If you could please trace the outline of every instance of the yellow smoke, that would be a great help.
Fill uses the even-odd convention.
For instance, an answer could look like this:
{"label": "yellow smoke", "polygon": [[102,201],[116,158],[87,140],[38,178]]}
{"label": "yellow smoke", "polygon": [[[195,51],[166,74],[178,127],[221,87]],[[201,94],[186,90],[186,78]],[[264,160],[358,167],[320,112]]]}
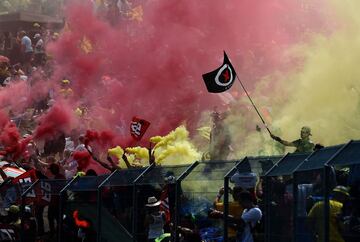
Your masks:
{"label": "yellow smoke", "polygon": [[189,137],[189,133],[185,127],[186,126],[181,126],[172,131],[167,135],[162,137],[158,136],[151,138],[151,142],[156,143],[153,150],[155,158],[156,163],[160,163],[166,165],[188,164],[200,159],[201,155],[190,141]]}
{"label": "yellow smoke", "polygon": [[[270,128],[273,133],[288,141],[292,141],[300,137],[300,130],[302,126],[310,126],[312,130],[311,140],[315,143],[320,143],[326,146],[343,143],[353,139],[360,139],[360,88],[360,69],[357,64],[360,57],[360,16],[357,11],[360,7],[360,1],[354,0],[344,1],[332,0],[328,2],[331,6],[333,16],[329,21],[334,26],[331,33],[306,33],[308,42],[295,45],[286,53],[286,57],[303,61],[291,73],[285,73],[275,72],[263,78],[252,93],[253,98],[261,112],[264,106],[269,110],[268,114],[263,112],[265,120],[271,123]],[[242,98],[232,108],[231,114],[225,121],[229,127],[232,138],[234,151],[234,158],[239,158],[248,155],[267,155],[283,153],[285,148],[269,138],[269,135],[262,125],[262,131],[256,131],[256,125],[261,123],[255,112],[246,99]],[[293,152],[294,148],[287,148],[286,151]]]}
{"label": "yellow smoke", "polygon": [[131,147],[125,149],[127,157],[131,157],[133,165],[140,166],[144,166],[148,165],[149,159],[149,151],[147,148],[141,147]]}
{"label": "yellow smoke", "polygon": [[291,53],[305,60],[301,71],[293,74],[291,78],[292,85],[289,89],[290,99],[284,104],[279,112],[275,121],[275,125],[283,130],[290,137],[294,137],[299,136],[300,126],[307,125],[312,128],[313,140],[328,145],[332,145],[346,142],[350,139],[360,139],[360,125],[358,121],[360,117],[360,82],[358,79],[360,75],[360,69],[357,62],[360,58],[360,47],[359,43],[360,35],[360,17],[356,9],[360,9],[360,1],[355,0],[351,1],[337,1],[333,0],[332,3],[339,19],[341,27],[329,36],[318,35],[314,34],[312,42],[304,45],[297,46]]}
{"label": "yellow smoke", "polygon": [[204,126],[197,129],[198,133],[199,131],[200,136],[206,139],[206,140],[210,140],[211,127],[207,126]]}

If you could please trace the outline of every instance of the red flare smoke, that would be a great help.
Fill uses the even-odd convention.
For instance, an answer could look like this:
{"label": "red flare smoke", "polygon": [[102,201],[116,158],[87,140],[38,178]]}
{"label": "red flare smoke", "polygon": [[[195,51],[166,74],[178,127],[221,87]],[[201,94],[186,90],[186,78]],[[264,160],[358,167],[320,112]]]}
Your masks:
{"label": "red flare smoke", "polygon": [[34,133],[34,139],[45,139],[49,138],[54,137],[61,133],[68,133],[70,132],[74,122],[73,111],[69,108],[62,102],[57,102],[47,113],[42,116],[39,121],[39,125],[36,129]]}
{"label": "red flare smoke", "polygon": [[92,158],[88,151],[75,151],[73,154],[73,158],[77,161],[78,165],[78,169],[82,171],[85,171],[87,167],[88,167],[91,162],[95,162],[92,159]]}
{"label": "red flare smoke", "polygon": [[110,131],[103,131],[99,132],[91,130],[87,130],[86,134],[85,135],[85,144],[87,147],[90,143],[94,142],[97,146],[98,145],[102,148],[111,148],[114,144],[115,135]]}
{"label": "red flare smoke", "polygon": [[75,221],[75,223],[78,227],[83,228],[88,228],[90,227],[90,223],[88,221],[79,219],[79,211],[77,210],[76,209],[73,213],[73,217]]}

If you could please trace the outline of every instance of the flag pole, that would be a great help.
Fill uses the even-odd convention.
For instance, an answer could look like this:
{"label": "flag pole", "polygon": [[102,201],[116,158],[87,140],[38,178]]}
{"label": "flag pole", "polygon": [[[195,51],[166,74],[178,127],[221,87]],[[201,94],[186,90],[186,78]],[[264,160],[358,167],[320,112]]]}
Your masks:
{"label": "flag pole", "polygon": [[237,75],[236,76],[242,87],[247,96],[251,103],[261,120],[264,125],[271,136],[271,132],[268,127],[266,123],[258,110],[250,96],[247,91],[243,84]]}

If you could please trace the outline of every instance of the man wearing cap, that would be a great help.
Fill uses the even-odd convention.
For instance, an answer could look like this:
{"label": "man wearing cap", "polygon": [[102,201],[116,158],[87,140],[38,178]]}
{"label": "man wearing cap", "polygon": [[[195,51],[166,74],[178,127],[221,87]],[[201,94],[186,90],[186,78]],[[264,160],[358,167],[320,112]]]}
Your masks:
{"label": "man wearing cap", "polygon": [[301,138],[294,141],[290,142],[283,140],[279,137],[272,134],[270,134],[271,138],[286,146],[289,146],[296,147],[295,153],[302,153],[311,152],[313,151],[315,146],[313,142],[310,139],[311,134],[311,130],[309,127],[305,126],[303,127],[302,127],[300,135]]}
{"label": "man wearing cap", "polygon": [[157,238],[163,235],[164,231],[163,226],[164,228],[166,218],[165,217],[165,213],[160,211],[159,208],[161,201],[159,201],[154,197],[149,197],[146,206],[148,210],[148,213],[145,218],[145,228],[147,229],[148,233],[148,241],[151,242],[155,242]]}
{"label": "man wearing cap", "polygon": [[[338,216],[340,215],[343,207],[343,204],[349,197],[348,189],[343,186],[338,186],[333,189],[332,193],[333,197],[329,201],[329,233],[330,242],[345,242],[340,233],[340,229]],[[324,201],[320,201],[315,204],[311,209],[308,215],[309,227],[312,231],[315,237],[316,237],[316,241],[320,242],[324,241],[324,211],[325,207],[324,205]]]}

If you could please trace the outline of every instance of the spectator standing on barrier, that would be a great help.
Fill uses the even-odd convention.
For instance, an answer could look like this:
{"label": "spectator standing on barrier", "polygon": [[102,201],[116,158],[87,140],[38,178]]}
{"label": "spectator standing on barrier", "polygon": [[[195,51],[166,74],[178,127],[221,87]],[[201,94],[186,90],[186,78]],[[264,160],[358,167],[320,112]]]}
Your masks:
{"label": "spectator standing on barrier", "polygon": [[[345,242],[340,233],[340,221],[339,216],[341,213],[344,203],[349,197],[348,189],[343,186],[338,186],[333,189],[332,193],[333,197],[329,201],[329,234],[330,242]],[[316,241],[320,242],[324,241],[324,211],[325,207],[324,205],[324,201],[320,201],[315,204],[311,209],[308,216],[309,223],[309,227],[312,231],[315,237]]]}
{"label": "spectator standing on barrier", "polygon": [[159,201],[154,197],[149,197],[146,206],[148,209],[148,214],[146,215],[144,224],[146,229],[148,233],[148,242],[155,242],[157,238],[158,238],[164,234],[164,229],[163,229],[166,220],[165,213],[160,211],[159,208],[161,201]]}
{"label": "spectator standing on barrier", "polygon": [[313,151],[315,146],[313,142],[310,139],[311,134],[311,130],[309,127],[305,126],[303,128],[302,126],[301,132],[300,134],[301,138],[291,142],[283,140],[279,137],[272,134],[270,134],[271,138],[280,143],[286,146],[289,146],[296,147],[295,153],[302,153],[311,152]]}

